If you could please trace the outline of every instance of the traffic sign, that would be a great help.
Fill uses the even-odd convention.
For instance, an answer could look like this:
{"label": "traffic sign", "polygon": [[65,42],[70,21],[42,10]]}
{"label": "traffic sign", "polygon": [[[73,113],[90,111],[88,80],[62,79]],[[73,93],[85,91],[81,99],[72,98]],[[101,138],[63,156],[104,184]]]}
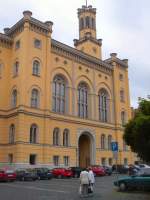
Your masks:
{"label": "traffic sign", "polygon": [[118,152],[118,142],[111,142],[112,151],[114,152]]}

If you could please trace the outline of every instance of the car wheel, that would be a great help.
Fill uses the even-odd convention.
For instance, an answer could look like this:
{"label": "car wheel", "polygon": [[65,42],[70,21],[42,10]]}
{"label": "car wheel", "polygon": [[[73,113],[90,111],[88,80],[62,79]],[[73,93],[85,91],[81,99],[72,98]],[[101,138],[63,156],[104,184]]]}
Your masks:
{"label": "car wheel", "polygon": [[38,176],[38,180],[41,180],[40,176]]}
{"label": "car wheel", "polygon": [[119,189],[121,191],[125,191],[127,188],[125,183],[123,181],[121,184],[120,182]]}
{"label": "car wheel", "polygon": [[21,181],[25,181],[25,178],[23,177],[22,176]]}

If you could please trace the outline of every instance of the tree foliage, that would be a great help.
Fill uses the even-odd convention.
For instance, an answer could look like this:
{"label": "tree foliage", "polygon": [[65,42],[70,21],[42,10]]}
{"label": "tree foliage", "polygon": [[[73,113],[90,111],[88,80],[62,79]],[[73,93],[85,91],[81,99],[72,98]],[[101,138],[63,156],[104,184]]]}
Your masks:
{"label": "tree foliage", "polygon": [[150,100],[142,99],[140,99],[139,104],[139,106],[136,113],[135,114],[134,118],[129,121],[125,126],[124,136],[123,137],[126,143],[131,147],[132,151],[136,152],[139,157],[145,161],[149,162],[150,160]]}

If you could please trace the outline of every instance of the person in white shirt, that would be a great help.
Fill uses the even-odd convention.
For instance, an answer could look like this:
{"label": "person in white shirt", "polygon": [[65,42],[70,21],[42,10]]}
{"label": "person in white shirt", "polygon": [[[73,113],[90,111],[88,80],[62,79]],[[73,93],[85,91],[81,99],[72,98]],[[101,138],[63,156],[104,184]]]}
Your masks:
{"label": "person in white shirt", "polygon": [[89,174],[87,170],[88,169],[83,169],[83,170],[80,174],[80,185],[79,192],[82,196],[86,197],[84,196],[88,196],[88,192],[89,182]]}
{"label": "person in white shirt", "polygon": [[93,188],[95,181],[94,173],[93,172],[91,168],[89,166],[88,171],[89,169],[88,173],[89,179],[89,184],[91,188],[91,189],[93,193]]}

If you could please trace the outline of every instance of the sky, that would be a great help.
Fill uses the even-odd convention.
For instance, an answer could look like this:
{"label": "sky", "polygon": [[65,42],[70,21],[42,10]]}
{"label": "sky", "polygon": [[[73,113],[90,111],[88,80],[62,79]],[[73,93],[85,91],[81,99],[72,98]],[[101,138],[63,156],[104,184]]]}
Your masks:
{"label": "sky", "polygon": [[[146,98],[150,93],[150,52],[149,48],[150,44],[150,0],[88,0],[88,4],[98,9],[97,10],[97,38],[103,39],[103,44],[102,48],[103,56],[103,60],[110,57],[110,53],[117,53],[119,59],[129,59],[129,76],[130,92],[131,106],[136,108],[138,105],[138,97]],[[4,27],[10,27],[23,17],[22,12],[25,10],[30,10],[33,14],[32,16],[44,22],[49,20],[54,22],[53,29],[52,38],[64,43],[73,47],[73,39],[78,38],[78,27],[77,8],[79,8],[83,5],[85,5],[86,0],[4,0],[0,0],[0,32],[3,32]]]}

